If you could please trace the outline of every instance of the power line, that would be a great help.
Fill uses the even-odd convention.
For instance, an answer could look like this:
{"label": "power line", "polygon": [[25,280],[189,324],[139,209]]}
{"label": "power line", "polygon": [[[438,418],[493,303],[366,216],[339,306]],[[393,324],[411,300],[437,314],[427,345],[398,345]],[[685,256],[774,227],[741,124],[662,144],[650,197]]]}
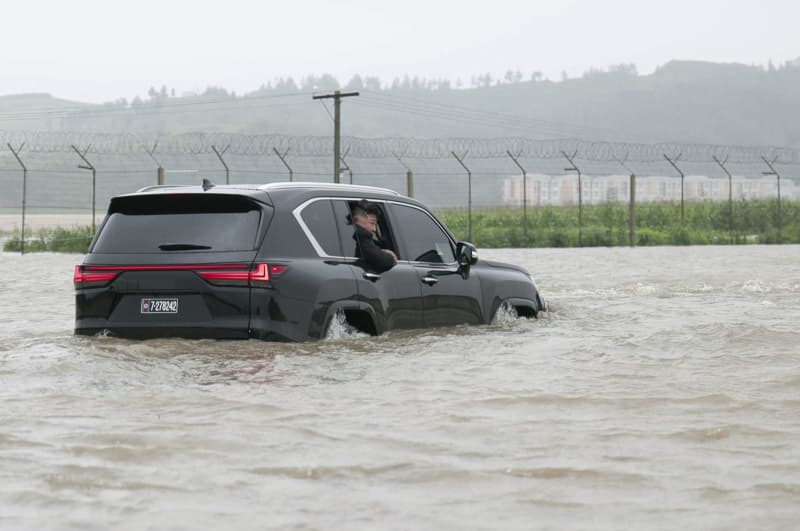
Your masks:
{"label": "power line", "polygon": [[546,129],[529,125],[497,120],[486,119],[474,116],[460,114],[432,109],[415,108],[403,104],[381,103],[363,101],[356,104],[365,107],[397,112],[404,114],[409,114],[438,119],[443,121],[456,122],[486,127],[492,127],[504,130],[512,130],[529,132],[536,131],[540,133],[546,133],[546,137],[570,136],[561,130]]}
{"label": "power line", "polygon": [[420,112],[433,111],[446,115],[457,117],[467,117],[478,120],[485,120],[491,123],[507,124],[509,122],[530,127],[537,127],[543,130],[562,132],[569,131],[594,132],[594,134],[601,133],[607,137],[609,133],[620,133],[612,129],[582,126],[558,121],[546,120],[522,114],[512,114],[495,111],[484,110],[423,99],[365,90],[369,97],[385,103],[392,104],[396,107],[402,105]]}
{"label": "power line", "polygon": [[[526,131],[536,130],[550,137],[563,136],[571,136],[577,132],[584,136],[587,132],[602,133],[604,137],[614,130],[579,126],[521,115],[479,110],[474,108],[441,103],[405,96],[385,94],[381,92],[365,90],[369,97],[360,105],[382,108],[386,110],[488,127]],[[20,121],[49,118],[89,118],[112,115],[128,115],[133,116],[195,112],[200,108],[237,106],[258,101],[306,96],[313,93],[308,91],[236,97],[230,97],[185,101],[148,102],[134,106],[117,107],[105,105],[95,106],[87,104],[76,106],[67,106],[14,111],[0,112],[0,120],[11,121]],[[302,103],[275,103],[263,105],[271,107],[297,105]]]}
{"label": "power line", "polygon": [[[0,112],[0,120],[24,120],[60,117],[88,117],[100,115],[128,113],[135,114],[148,113],[181,112],[180,109],[186,109],[194,113],[197,107],[238,105],[266,100],[297,97],[305,97],[314,93],[311,92],[293,92],[291,93],[267,94],[251,96],[205,99],[197,101],[147,102],[134,106],[115,107],[106,105],[98,106],[82,105],[84,106],[42,108],[19,111]],[[293,105],[291,104],[275,104],[279,105]]]}
{"label": "power line", "polygon": [[333,115],[323,100],[318,100],[321,105],[326,112],[329,117],[331,121],[331,123],[335,123],[335,120]]}

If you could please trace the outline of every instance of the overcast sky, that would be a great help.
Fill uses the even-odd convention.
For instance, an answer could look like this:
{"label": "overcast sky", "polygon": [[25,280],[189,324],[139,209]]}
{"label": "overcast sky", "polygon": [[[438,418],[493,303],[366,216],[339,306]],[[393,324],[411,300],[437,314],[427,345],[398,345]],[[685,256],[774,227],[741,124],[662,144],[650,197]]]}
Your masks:
{"label": "overcast sky", "polygon": [[472,75],[487,72],[500,77],[507,69],[520,70],[526,79],[536,70],[557,81],[565,70],[569,76],[578,76],[588,69],[633,62],[644,75],[672,59],[699,60],[753,64],[780,63],[800,56],[800,3],[796,0],[675,0],[654,2],[645,0],[439,0],[382,1],[378,0],[228,0],[224,2],[155,0],[118,1],[110,0],[27,0],[6,3],[0,24],[0,95],[43,91],[62,98],[95,102],[146,95],[149,86],[174,88],[176,92],[201,91],[213,84],[244,94],[277,77],[330,73],[345,83],[354,73],[379,76],[385,83],[404,75],[469,80]]}

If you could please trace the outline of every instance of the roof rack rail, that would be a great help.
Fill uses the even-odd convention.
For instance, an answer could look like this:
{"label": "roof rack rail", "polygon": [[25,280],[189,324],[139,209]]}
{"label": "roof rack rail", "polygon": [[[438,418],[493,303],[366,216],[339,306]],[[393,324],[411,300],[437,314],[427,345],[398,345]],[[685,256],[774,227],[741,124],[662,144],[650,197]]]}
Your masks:
{"label": "roof rack rail", "polygon": [[266,191],[297,188],[312,188],[332,190],[346,190],[389,194],[398,196],[403,195],[396,191],[386,188],[372,186],[316,182],[278,182],[265,184],[258,187],[261,190]]}
{"label": "roof rack rail", "polygon": [[179,188],[184,188],[191,187],[197,185],[149,185],[136,190],[136,193],[154,190],[160,189]]}

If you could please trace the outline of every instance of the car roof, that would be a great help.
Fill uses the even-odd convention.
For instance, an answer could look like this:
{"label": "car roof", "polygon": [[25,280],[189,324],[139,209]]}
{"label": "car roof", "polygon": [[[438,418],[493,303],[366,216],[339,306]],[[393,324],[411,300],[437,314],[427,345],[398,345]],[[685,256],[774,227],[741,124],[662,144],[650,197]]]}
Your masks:
{"label": "car roof", "polygon": [[311,198],[323,195],[353,198],[367,198],[373,200],[384,200],[401,199],[407,201],[416,202],[412,199],[406,197],[391,189],[371,186],[346,184],[311,182],[279,182],[264,184],[226,184],[217,185],[205,179],[202,185],[158,185],[144,187],[131,194],[124,194],[120,197],[182,193],[189,194],[207,194],[244,195],[275,206],[301,202]]}

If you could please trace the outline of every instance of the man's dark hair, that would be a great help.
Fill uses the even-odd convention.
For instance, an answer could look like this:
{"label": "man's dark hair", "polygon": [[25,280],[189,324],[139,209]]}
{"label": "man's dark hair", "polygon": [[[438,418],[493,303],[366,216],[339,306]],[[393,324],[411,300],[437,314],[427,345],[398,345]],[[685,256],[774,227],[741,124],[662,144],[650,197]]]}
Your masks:
{"label": "man's dark hair", "polygon": [[365,199],[360,199],[353,207],[353,213],[355,214],[360,208],[364,213],[369,214],[380,215],[380,208],[374,203],[370,202]]}

